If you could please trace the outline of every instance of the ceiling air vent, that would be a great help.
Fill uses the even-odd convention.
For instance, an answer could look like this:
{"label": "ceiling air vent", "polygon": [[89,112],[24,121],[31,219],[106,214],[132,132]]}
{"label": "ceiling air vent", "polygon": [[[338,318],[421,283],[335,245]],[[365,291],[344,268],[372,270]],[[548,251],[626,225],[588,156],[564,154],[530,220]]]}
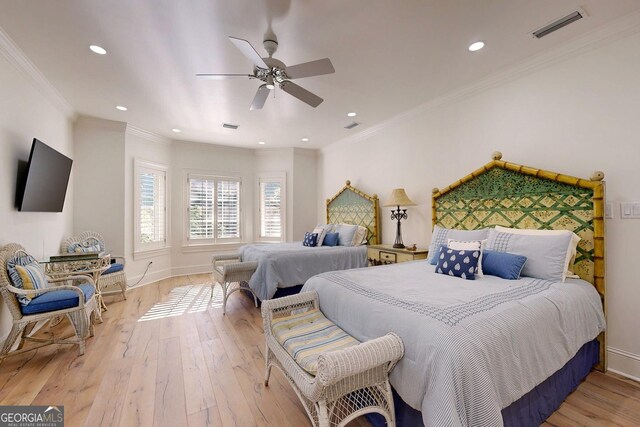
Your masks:
{"label": "ceiling air vent", "polygon": [[578,11],[575,11],[553,22],[548,25],[533,32],[533,36],[539,39],[560,29],[574,22],[583,18],[584,14]]}
{"label": "ceiling air vent", "polygon": [[224,128],[236,130],[239,126],[240,125],[236,125],[227,123],[223,123],[222,127]]}
{"label": "ceiling air vent", "polygon": [[353,122],[344,127],[346,129],[352,129],[359,125],[359,123],[355,122]]}

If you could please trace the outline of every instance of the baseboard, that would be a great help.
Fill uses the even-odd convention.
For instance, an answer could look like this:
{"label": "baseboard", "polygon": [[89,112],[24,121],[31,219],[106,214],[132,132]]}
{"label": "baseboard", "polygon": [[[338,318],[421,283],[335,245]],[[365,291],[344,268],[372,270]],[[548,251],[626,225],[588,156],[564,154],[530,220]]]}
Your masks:
{"label": "baseboard", "polygon": [[636,354],[609,346],[607,349],[608,353],[607,357],[608,363],[608,370],[615,373],[633,380],[640,382],[640,355]]}
{"label": "baseboard", "polygon": [[172,271],[173,270],[169,269],[162,270],[150,272],[145,275],[141,275],[129,277],[127,277],[127,285],[128,289],[136,288],[142,286],[149,284],[172,277]]}
{"label": "baseboard", "polygon": [[206,264],[198,265],[193,266],[179,267],[172,268],[172,277],[182,276],[192,274],[196,274],[211,273],[212,268],[211,263]]}

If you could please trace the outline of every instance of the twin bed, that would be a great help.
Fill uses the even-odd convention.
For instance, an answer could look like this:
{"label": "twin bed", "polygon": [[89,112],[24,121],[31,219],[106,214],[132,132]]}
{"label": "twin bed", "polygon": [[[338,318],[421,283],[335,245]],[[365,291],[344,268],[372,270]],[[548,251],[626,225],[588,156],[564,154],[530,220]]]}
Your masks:
{"label": "twin bed", "polygon": [[[260,300],[272,299],[279,289],[286,289],[303,285],[309,278],[324,272],[367,267],[366,245],[354,246],[329,246],[311,247],[303,246],[301,242],[292,243],[270,243],[246,245],[240,248],[241,261],[257,261],[259,265],[248,284]],[[367,229],[366,243],[377,244],[379,240],[379,201],[376,195],[371,196],[351,186],[350,180],[334,197],[326,200],[326,224],[350,224],[362,226]]]}
{"label": "twin bed", "polygon": [[397,393],[396,410],[399,425],[466,426],[538,425],[550,415],[596,364],[601,371],[605,369],[604,317],[604,231],[603,208],[604,183],[599,180],[585,180],[503,162],[497,154],[493,161],[443,190],[433,190],[433,224],[452,229],[472,230],[499,225],[516,228],[572,230],[580,236],[573,272],[580,277],[563,282],[530,277],[508,280],[488,275],[473,281],[437,274],[434,266],[422,261],[370,268],[324,273],[309,279],[302,290],[317,290],[324,315],[358,340],[364,341],[379,337],[390,331],[397,333],[404,342],[405,354],[391,374],[391,383]]}

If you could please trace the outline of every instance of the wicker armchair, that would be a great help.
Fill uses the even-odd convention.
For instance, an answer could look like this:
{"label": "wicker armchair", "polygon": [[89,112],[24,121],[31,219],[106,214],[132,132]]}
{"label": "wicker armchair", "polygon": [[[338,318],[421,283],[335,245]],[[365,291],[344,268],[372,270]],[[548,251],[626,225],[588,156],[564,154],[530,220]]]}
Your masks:
{"label": "wicker armchair", "polygon": [[[124,270],[125,260],[123,256],[111,256],[112,261],[111,267],[101,274],[97,284],[100,289],[98,289],[99,293],[105,295],[101,290],[113,285],[118,285],[123,298],[126,300],[127,281],[126,274]],[[78,236],[74,236],[67,239],[61,244],[60,253],[62,254],[72,252],[70,248],[78,245],[85,248],[99,246],[101,252],[106,249],[104,238],[99,233],[88,231],[82,233]]]}
{"label": "wicker armchair", "polygon": [[293,387],[302,403],[314,427],[343,426],[357,417],[366,413],[377,412],[384,416],[388,426],[395,426],[395,416],[392,392],[387,375],[403,355],[404,349],[402,341],[396,334],[390,333],[382,337],[340,350],[330,351],[318,355],[317,373],[315,377],[301,368],[275,338],[272,332],[272,321],[277,318],[291,315],[306,307],[319,309],[318,294],[314,291],[262,302],[262,313],[266,342],[265,363],[266,367],[265,384],[267,386],[272,366],[280,369]]}
{"label": "wicker armchair", "polygon": [[[49,284],[54,284],[46,289],[32,290],[25,290],[13,287],[7,271],[7,262],[14,258],[17,253],[22,252],[26,254],[23,247],[14,242],[3,247],[0,251],[0,293],[13,318],[12,328],[0,351],[0,361],[10,355],[15,355],[51,344],[79,344],[79,354],[83,355],[85,351],[85,338],[94,334],[93,322],[98,312],[95,296],[95,284],[89,276],[70,276],[53,279],[48,279]],[[73,307],[25,315],[17,298],[18,295],[34,295],[33,303],[36,297],[62,291],[71,291],[78,295],[78,305]],[[71,336],[57,339],[34,338],[28,336],[37,321],[57,319],[62,316],[68,317],[74,329],[75,334]],[[54,285],[59,282],[64,283],[68,281],[84,281],[90,288],[91,297],[85,301],[85,294],[80,287],[69,285]],[[23,347],[25,341],[31,341],[39,344],[25,349]],[[19,339],[17,350],[10,352],[17,339]]]}
{"label": "wicker armchair", "polygon": [[258,307],[257,298],[253,290],[249,287],[248,282],[255,271],[257,267],[257,262],[241,262],[238,254],[230,255],[215,255],[212,257],[213,275],[213,281],[211,285],[211,296],[213,296],[214,287],[217,282],[221,285],[223,292],[223,314],[226,314],[226,305],[228,298],[232,293],[241,290],[249,291],[253,295],[255,307]]}

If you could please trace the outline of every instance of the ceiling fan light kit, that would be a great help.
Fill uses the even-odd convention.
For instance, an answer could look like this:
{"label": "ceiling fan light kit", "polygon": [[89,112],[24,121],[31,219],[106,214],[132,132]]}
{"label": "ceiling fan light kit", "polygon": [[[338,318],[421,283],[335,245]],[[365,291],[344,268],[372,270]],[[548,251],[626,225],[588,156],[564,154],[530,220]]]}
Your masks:
{"label": "ceiling fan light kit", "polygon": [[264,82],[258,89],[250,106],[250,110],[257,110],[262,109],[271,90],[275,89],[276,83],[285,92],[314,108],[322,103],[323,99],[289,80],[293,79],[302,78],[334,73],[335,69],[328,58],[317,60],[288,67],[282,62],[272,57],[278,46],[278,42],[273,39],[263,40],[263,46],[269,56],[263,59],[248,41],[230,36],[230,40],[254,65],[253,74],[196,74],[197,77],[209,79],[223,79],[241,77],[255,78]]}

